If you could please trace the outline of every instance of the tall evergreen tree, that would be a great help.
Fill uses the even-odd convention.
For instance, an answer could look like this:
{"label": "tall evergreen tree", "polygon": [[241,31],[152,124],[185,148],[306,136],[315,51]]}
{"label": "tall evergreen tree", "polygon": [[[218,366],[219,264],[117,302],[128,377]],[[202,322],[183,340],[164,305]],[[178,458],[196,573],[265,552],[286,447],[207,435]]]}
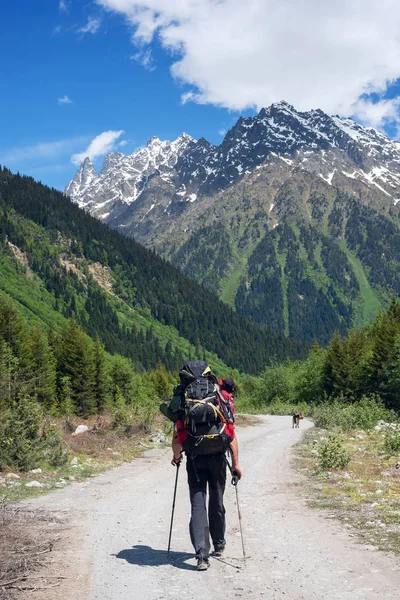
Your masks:
{"label": "tall evergreen tree", "polygon": [[40,403],[44,404],[46,408],[50,408],[55,401],[56,369],[54,354],[49,346],[47,337],[39,327],[31,328],[29,339],[29,366],[31,382],[31,387],[35,396]]}
{"label": "tall evergreen tree", "polygon": [[97,412],[102,413],[107,403],[108,397],[108,386],[105,359],[105,354],[104,347],[98,338],[93,346],[94,374],[94,394]]}
{"label": "tall evergreen tree", "polygon": [[77,414],[85,416],[96,412],[96,402],[94,390],[95,385],[95,372],[93,356],[93,344],[80,328],[74,320],[70,320],[63,332],[61,350],[59,360],[59,369],[62,375],[68,376],[70,380],[71,394]]}

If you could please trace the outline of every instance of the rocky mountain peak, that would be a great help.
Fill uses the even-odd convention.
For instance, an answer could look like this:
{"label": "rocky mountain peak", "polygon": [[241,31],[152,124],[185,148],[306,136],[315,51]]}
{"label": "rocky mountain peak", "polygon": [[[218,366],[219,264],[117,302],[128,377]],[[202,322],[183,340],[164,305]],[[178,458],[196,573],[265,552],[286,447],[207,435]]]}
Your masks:
{"label": "rocky mountain peak", "polygon": [[400,144],[372,128],[367,128],[352,120],[328,115],[319,108],[304,112],[298,111],[288,102],[280,101],[260,110],[254,117],[240,118],[228,132],[219,146],[213,145],[203,137],[197,141],[185,132],[173,141],[152,137],[145,146],[127,156],[120,152],[111,153],[106,156],[102,170],[98,175],[91,162],[86,159],[65,191],[71,198],[96,216],[108,222],[124,212],[126,206],[140,206],[136,202],[139,197],[143,201],[151,181],[152,199],[147,210],[155,211],[154,188],[161,185],[159,194],[169,196],[163,205],[163,218],[167,218],[165,204],[178,203],[211,195],[225,189],[262,166],[273,156],[281,157],[295,167],[314,173],[330,185],[358,180],[395,203],[400,195]]}
{"label": "rocky mountain peak", "polygon": [[74,177],[73,180],[68,183],[65,189],[66,194],[72,197],[77,197],[84,193],[91,184],[95,179],[97,177],[97,173],[89,157],[86,157],[81,164]]}

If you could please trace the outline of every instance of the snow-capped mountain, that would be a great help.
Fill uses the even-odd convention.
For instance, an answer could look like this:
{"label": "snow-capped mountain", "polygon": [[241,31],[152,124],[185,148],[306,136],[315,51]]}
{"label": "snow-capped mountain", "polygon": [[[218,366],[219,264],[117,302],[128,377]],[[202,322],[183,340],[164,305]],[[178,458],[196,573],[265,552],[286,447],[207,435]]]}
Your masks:
{"label": "snow-capped mountain", "polygon": [[326,343],[334,331],[346,332],[354,323],[362,323],[394,293],[400,294],[399,244],[400,188],[400,144],[374,129],[364,127],[352,120],[328,115],[318,109],[300,113],[283,101],[261,110],[256,116],[238,120],[218,147],[203,138],[195,140],[184,134],[172,143],[152,137],[147,146],[128,156],[118,153],[108,154],[98,175],[87,158],[65,190],[68,195],[93,215],[147,246],[155,249],[189,275],[220,294],[226,302],[262,326],[267,325],[296,338]]}
{"label": "snow-capped mountain", "polygon": [[292,166],[315,174],[330,185],[355,187],[356,182],[385,197],[389,203],[396,204],[400,196],[400,144],[372,128],[366,128],[352,120],[329,116],[319,109],[300,113],[284,101],[261,110],[255,117],[241,118],[226,135],[221,145],[215,147],[202,137],[198,142],[185,133],[172,142],[153,137],[146,146],[128,156],[120,152],[111,153],[106,156],[101,172],[97,173],[87,157],[72,180],[67,185],[64,192],[93,215],[111,224],[124,225],[122,217],[128,207],[129,222],[134,226],[135,202],[149,188],[149,182],[156,178],[159,185],[159,193],[155,195],[155,181],[151,186],[151,201],[144,212],[142,202],[137,204],[139,222],[160,203],[164,220],[177,203],[200,201],[202,197],[217,193],[245,177],[277,155],[286,160]]}
{"label": "snow-capped mountain", "polygon": [[120,152],[109,153],[106,157],[101,171],[98,175],[89,158],[85,158],[72,181],[67,184],[65,192],[71,199],[93,215],[106,221],[109,217],[114,218],[128,205],[135,201],[145,189],[149,177],[156,172],[165,179],[175,176],[174,168],[179,157],[183,152],[196,143],[189,135],[184,133],[174,141],[161,141],[158,137],[154,137],[149,140],[146,147],[142,148],[127,156]]}

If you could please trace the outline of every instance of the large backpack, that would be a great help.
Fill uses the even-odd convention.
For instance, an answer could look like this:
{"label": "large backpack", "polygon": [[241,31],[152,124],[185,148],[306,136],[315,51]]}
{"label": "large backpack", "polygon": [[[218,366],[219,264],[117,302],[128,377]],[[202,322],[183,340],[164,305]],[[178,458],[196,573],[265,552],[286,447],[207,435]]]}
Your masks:
{"label": "large backpack", "polygon": [[181,383],[182,401],[182,419],[188,436],[183,445],[184,452],[189,456],[207,455],[221,453],[226,451],[232,439],[225,431],[227,423],[233,423],[233,417],[229,405],[220,393],[216,378],[205,361],[194,360],[186,362],[179,375]]}

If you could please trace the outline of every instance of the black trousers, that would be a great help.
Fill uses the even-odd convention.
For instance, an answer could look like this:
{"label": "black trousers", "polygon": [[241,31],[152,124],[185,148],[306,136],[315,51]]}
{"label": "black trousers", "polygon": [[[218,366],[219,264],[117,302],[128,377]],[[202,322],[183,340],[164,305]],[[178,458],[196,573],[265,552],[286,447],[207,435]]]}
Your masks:
{"label": "black trousers", "polygon": [[[210,534],[214,546],[225,546],[225,509],[223,503],[223,498],[226,482],[226,462],[224,453],[207,456],[198,456],[194,458],[188,457],[187,462],[187,469],[191,506],[190,535],[196,554],[208,558],[210,551]],[[208,516],[206,503],[207,483],[209,496],[208,509]]]}

